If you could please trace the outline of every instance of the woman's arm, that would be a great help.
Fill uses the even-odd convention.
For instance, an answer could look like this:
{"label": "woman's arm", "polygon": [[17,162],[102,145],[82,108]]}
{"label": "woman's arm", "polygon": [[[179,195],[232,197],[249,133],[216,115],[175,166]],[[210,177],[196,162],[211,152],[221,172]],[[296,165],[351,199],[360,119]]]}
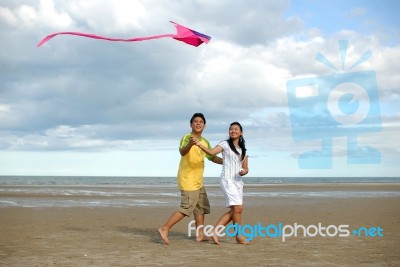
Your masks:
{"label": "woman's arm", "polygon": [[212,149],[210,149],[201,144],[201,143],[197,141],[196,145],[206,153],[209,155],[214,156],[221,152],[222,152],[222,147],[219,145],[216,146]]}
{"label": "woman's arm", "polygon": [[245,157],[242,163],[242,169],[239,173],[240,176],[244,176],[244,175],[248,174],[249,170],[248,165],[248,156],[245,156]]}
{"label": "woman's arm", "polygon": [[223,162],[223,159],[217,156],[212,160],[214,163],[221,164],[222,166]]}

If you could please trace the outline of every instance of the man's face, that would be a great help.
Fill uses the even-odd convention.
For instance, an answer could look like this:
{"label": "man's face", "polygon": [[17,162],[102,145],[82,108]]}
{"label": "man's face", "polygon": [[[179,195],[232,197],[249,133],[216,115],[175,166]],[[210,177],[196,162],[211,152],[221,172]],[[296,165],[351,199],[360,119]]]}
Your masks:
{"label": "man's face", "polygon": [[200,133],[204,130],[205,126],[205,124],[202,118],[200,117],[195,117],[193,120],[192,124],[191,122],[191,127],[194,132]]}

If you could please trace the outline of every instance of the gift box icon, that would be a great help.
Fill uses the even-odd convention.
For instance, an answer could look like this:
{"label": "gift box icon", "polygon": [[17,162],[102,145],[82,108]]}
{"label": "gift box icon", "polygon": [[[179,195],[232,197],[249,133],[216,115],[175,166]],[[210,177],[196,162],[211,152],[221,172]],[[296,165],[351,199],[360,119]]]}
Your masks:
{"label": "gift box icon", "polygon": [[[358,137],[363,134],[381,131],[382,127],[380,115],[379,96],[375,71],[370,71],[347,72],[308,78],[295,79],[287,81],[287,92],[291,127],[293,140],[297,142],[317,140],[321,140],[321,149],[317,150],[307,151],[299,156],[298,162],[301,169],[327,169],[332,168],[332,140],[336,137],[347,137],[347,164],[377,164],[381,162],[381,155],[378,149],[368,146],[359,146]],[[347,47],[347,41],[339,41],[342,57],[342,63]],[[316,59],[331,67],[333,66],[322,55],[318,54]],[[364,54],[360,60],[354,64],[352,68],[370,57],[370,52]]]}

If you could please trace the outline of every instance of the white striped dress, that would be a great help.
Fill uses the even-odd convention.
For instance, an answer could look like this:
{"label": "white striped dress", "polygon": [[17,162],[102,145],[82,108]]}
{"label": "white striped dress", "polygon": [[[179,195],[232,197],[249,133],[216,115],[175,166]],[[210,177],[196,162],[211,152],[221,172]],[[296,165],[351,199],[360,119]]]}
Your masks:
{"label": "white striped dress", "polygon": [[222,171],[220,177],[220,182],[221,188],[225,196],[225,203],[227,207],[234,205],[243,205],[243,183],[242,178],[239,174],[239,171],[242,166],[241,156],[242,150],[237,147],[236,149],[241,155],[237,155],[234,151],[231,150],[227,141],[221,141],[218,145],[222,147],[223,164]]}

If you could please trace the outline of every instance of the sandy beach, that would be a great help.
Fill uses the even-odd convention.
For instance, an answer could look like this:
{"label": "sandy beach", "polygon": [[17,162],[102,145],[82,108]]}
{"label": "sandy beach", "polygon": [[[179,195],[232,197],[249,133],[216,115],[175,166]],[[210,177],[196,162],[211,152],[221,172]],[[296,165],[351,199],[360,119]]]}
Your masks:
{"label": "sandy beach", "polygon": [[[220,247],[208,241],[199,243],[188,237],[188,224],[193,218],[186,218],[174,227],[170,234],[170,245],[163,245],[157,231],[175,209],[175,205],[159,205],[124,207],[49,207],[42,208],[0,207],[0,266],[7,266],[400,266],[400,196],[381,196],[380,192],[400,192],[400,184],[340,184],[338,185],[287,185],[259,186],[252,190],[261,193],[245,197],[243,223],[254,225],[259,223],[263,225],[276,224],[289,225],[300,224],[305,226],[322,224],[322,226],[337,225],[347,225],[350,232],[361,227],[382,229],[382,237],[375,231],[370,232],[373,236],[357,236],[352,233],[347,237],[332,236],[304,237],[301,232],[297,237],[287,237],[284,243],[280,237],[255,237],[251,245],[237,245],[233,237],[222,237]],[[297,192],[303,190],[315,192],[373,192],[368,197],[338,197],[290,196],[289,192]],[[212,206],[212,213],[206,217],[206,224],[214,224],[226,209],[219,203]],[[278,193],[272,197],[260,197],[262,193],[272,191]],[[176,206],[180,202],[176,196]],[[286,194],[283,198],[279,193]]]}

